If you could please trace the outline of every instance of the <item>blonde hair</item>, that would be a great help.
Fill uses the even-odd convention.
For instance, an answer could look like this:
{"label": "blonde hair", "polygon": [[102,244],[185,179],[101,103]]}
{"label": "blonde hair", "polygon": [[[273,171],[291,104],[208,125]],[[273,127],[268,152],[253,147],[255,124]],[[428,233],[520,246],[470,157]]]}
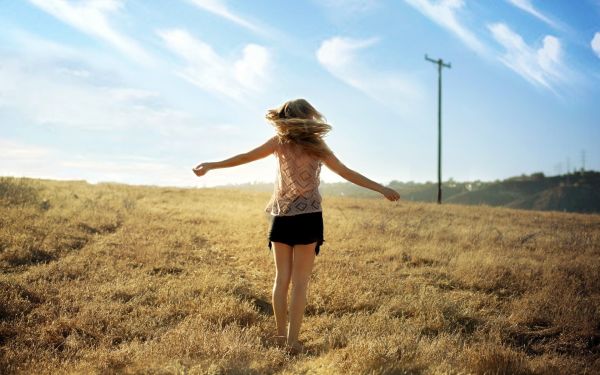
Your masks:
{"label": "blonde hair", "polygon": [[294,99],[286,102],[278,108],[268,110],[265,117],[275,128],[278,138],[281,143],[294,143],[299,145],[308,153],[319,157],[323,157],[331,153],[322,138],[332,129],[331,125],[327,124],[325,117],[308,102],[304,99]]}

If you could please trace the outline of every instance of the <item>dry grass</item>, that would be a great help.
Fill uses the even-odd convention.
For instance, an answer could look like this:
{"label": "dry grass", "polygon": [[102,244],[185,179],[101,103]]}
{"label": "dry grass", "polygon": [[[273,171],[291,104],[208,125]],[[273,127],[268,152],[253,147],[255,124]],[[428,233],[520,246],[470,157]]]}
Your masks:
{"label": "dry grass", "polygon": [[381,200],[326,197],[324,203],[325,241],[311,278],[306,314],[300,336],[309,353],[292,358],[266,341],[275,332],[270,300],[274,267],[266,241],[268,221],[262,210],[270,194],[209,189],[179,189],[2,178],[0,184],[0,373],[220,373],[549,374],[600,373],[600,215],[516,211],[511,209],[403,202],[397,205]]}

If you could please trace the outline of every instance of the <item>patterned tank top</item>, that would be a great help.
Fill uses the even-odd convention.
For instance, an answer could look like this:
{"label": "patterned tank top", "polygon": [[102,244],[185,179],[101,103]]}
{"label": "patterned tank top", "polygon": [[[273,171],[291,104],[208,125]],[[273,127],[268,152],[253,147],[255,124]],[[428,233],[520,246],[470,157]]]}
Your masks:
{"label": "patterned tank top", "polygon": [[322,199],[318,189],[320,182],[320,173],[322,162],[319,158],[306,153],[299,145],[292,143],[282,144],[277,141],[274,153],[278,161],[277,175],[273,194],[265,210],[275,216],[290,216],[299,214],[317,212],[322,211],[321,202]]}

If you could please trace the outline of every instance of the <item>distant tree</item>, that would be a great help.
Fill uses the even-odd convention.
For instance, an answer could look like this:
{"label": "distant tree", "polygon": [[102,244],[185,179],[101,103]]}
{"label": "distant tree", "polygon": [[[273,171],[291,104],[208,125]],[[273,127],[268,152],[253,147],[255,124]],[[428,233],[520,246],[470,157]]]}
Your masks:
{"label": "distant tree", "polygon": [[535,172],[537,173],[532,173],[530,176],[531,179],[535,181],[543,180],[545,177],[544,173],[542,172]]}

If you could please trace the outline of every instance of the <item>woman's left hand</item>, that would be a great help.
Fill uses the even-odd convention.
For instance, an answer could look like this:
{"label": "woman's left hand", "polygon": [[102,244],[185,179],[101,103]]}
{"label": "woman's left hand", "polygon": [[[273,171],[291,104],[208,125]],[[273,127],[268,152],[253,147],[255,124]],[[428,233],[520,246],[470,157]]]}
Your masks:
{"label": "woman's left hand", "polygon": [[193,172],[199,177],[205,175],[210,169],[208,163],[202,163],[200,164],[194,168],[193,167]]}

